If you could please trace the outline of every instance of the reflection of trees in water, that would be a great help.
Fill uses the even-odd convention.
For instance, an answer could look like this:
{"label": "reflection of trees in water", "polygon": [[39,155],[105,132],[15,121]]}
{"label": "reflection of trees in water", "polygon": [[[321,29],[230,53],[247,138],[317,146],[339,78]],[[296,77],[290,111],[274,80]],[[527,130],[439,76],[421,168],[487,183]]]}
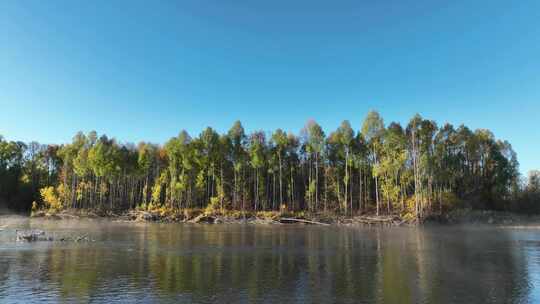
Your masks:
{"label": "reflection of trees in water", "polygon": [[[353,229],[231,226],[204,226],[150,225],[145,228],[125,230],[125,234],[105,235],[115,241],[52,246],[45,251],[20,251],[16,269],[25,269],[29,263],[41,267],[36,277],[26,279],[37,280],[43,288],[59,288],[59,296],[65,299],[80,299],[89,300],[109,296],[130,295],[135,298],[186,299],[196,299],[202,302],[228,302],[279,301],[332,302],[355,303],[360,302],[398,303],[491,302],[504,303],[521,301],[528,291],[526,258],[514,247],[506,232],[492,230],[483,232],[430,229],[360,230]],[[14,273],[7,264],[0,264],[0,285],[8,278],[1,273]],[[33,272],[24,272],[18,275],[31,276]]]}
{"label": "reflection of trees in water", "polygon": [[521,249],[513,239],[509,230],[497,229],[482,230],[474,229],[442,229],[440,230],[429,230],[424,233],[418,233],[418,242],[423,244],[425,250],[418,250],[418,256],[424,259],[424,263],[429,270],[421,278],[427,282],[418,285],[427,286],[423,291],[425,300],[432,303],[441,302],[446,299],[465,299],[470,303],[523,303],[529,291],[529,284],[527,276],[527,258]]}
{"label": "reflection of trees in water", "polygon": [[[4,262],[0,260],[0,286],[6,286],[11,274],[11,263]],[[0,295],[5,291],[1,290],[0,290]]]}

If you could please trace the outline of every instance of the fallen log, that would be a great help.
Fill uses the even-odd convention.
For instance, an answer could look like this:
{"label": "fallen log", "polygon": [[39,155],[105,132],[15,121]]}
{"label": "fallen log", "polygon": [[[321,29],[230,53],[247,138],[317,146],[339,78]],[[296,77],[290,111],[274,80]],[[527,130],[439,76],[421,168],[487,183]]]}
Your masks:
{"label": "fallen log", "polygon": [[402,221],[394,221],[392,222],[394,226],[400,226],[406,222],[405,220],[400,220]]}
{"label": "fallen log", "polygon": [[358,216],[353,218],[343,220],[343,223],[345,223],[349,225],[354,224],[362,224],[371,226],[372,225],[385,225],[400,226],[405,223],[407,222],[396,216],[386,216],[382,217],[368,216]]}
{"label": "fallen log", "polygon": [[281,223],[295,222],[311,224],[319,225],[330,226],[330,224],[326,223],[319,222],[315,221],[308,220],[295,218],[280,218],[279,221]]}
{"label": "fallen log", "polygon": [[188,222],[193,223],[202,223],[200,222],[207,223],[216,223],[216,219],[215,217],[203,214],[201,214]]}
{"label": "fallen log", "polygon": [[369,217],[365,216],[367,217],[361,217],[357,219],[361,220],[375,222],[390,222],[394,220],[396,218],[392,217]]}

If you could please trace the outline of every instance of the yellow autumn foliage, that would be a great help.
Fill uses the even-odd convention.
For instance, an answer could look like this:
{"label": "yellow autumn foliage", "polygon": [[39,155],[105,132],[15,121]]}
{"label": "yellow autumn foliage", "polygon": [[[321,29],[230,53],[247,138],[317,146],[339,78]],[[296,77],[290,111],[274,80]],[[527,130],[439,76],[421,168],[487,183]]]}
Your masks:
{"label": "yellow autumn foliage", "polygon": [[55,188],[51,186],[40,189],[40,192],[41,196],[46,208],[58,211],[62,209],[62,203],[59,195]]}

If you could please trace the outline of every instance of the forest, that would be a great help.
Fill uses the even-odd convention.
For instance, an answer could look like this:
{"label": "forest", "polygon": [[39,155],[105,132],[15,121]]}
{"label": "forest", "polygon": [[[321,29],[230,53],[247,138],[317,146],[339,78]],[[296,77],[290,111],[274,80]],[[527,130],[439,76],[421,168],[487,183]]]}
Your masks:
{"label": "forest", "polygon": [[497,139],[488,129],[472,130],[463,125],[456,127],[447,123],[442,126],[417,114],[404,126],[395,122],[386,125],[377,111],[370,111],[357,131],[346,119],[335,131],[326,134],[317,122],[309,120],[298,135],[278,129],[272,132],[257,131],[247,134],[239,120],[223,135],[208,127],[194,138],[184,130],[162,145],[146,142],[122,143],[113,138],[93,132],[76,134],[71,143],[57,145],[9,141],[0,135],[0,204],[14,211],[27,212],[33,208],[119,211],[140,208],[166,207],[176,210],[213,207],[223,210],[252,211],[301,211],[313,213],[324,212],[346,215],[371,214],[404,214],[419,218],[457,208],[500,210],[531,213],[540,211],[540,171],[531,171],[527,178],[520,175],[517,157],[509,142]]}

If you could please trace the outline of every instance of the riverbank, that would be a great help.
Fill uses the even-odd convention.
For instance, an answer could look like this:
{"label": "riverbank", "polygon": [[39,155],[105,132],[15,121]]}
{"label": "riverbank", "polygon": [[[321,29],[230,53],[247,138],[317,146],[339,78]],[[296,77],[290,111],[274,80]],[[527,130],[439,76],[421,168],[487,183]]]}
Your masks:
{"label": "riverbank", "polygon": [[353,226],[391,226],[416,225],[416,219],[410,219],[408,220],[396,215],[384,216],[369,215],[349,216],[338,215],[333,213],[280,212],[274,211],[266,211],[252,212],[246,211],[208,212],[202,209],[168,210],[146,210],[134,209],[121,212],[104,212],[89,210],[70,209],[56,212],[42,210],[33,212],[30,217],[37,218],[41,218],[53,220],[68,220],[105,218],[113,221],[130,222],[187,223],[224,224],[299,224]]}
{"label": "riverbank", "polygon": [[145,210],[135,209],[122,212],[103,212],[88,210],[71,209],[58,212],[38,211],[32,213],[31,217],[55,220],[100,219],[109,219],[113,221],[128,222],[190,223],[219,224],[262,224],[266,225],[279,224],[306,224],[332,226],[378,226],[395,227],[399,226],[438,225],[482,225],[516,227],[531,227],[540,226],[540,215],[527,215],[498,211],[462,209],[457,209],[441,215],[431,215],[420,221],[414,218],[404,217],[397,215],[367,215],[347,216],[330,213],[285,212],[267,211],[254,212],[230,211],[224,213],[216,212],[209,213],[202,209],[168,210]]}
{"label": "riverbank", "polygon": [[424,223],[429,224],[435,223],[435,224],[458,225],[485,225],[507,227],[540,227],[540,215],[533,215],[521,214],[503,211],[483,210],[460,209],[456,209],[442,215],[435,215],[427,217],[424,221]]}

